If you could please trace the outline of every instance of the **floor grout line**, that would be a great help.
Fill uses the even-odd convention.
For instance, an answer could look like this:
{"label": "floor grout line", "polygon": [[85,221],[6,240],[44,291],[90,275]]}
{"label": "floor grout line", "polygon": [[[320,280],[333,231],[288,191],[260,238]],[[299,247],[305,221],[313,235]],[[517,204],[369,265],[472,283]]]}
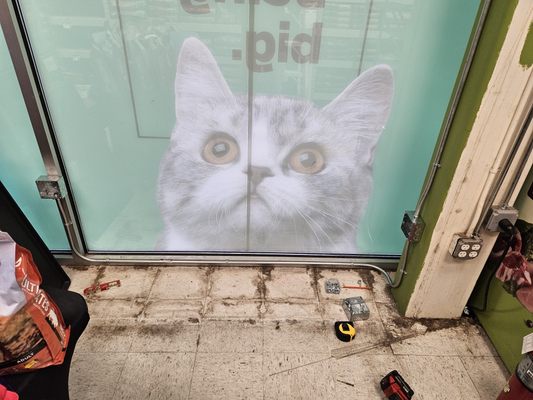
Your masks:
{"label": "floor grout line", "polygon": [[198,353],[200,342],[201,328],[199,322],[198,327],[198,332],[196,346],[196,350],[194,354],[193,365],[191,375],[191,377],[189,381],[189,388],[188,392],[187,397],[188,400],[190,399],[192,389],[192,385],[196,368]]}
{"label": "floor grout line", "polygon": [[262,391],[263,397],[262,395],[263,400],[265,399],[266,393],[265,394],[266,380],[267,380],[265,370],[265,328],[264,321],[262,321],[262,328],[263,326],[262,333],[262,350],[261,354],[262,364]]}
{"label": "floor grout line", "polygon": [[157,266],[155,274],[149,289],[148,294],[146,298],[148,300],[152,299],[151,298],[152,293],[158,278],[161,274],[161,268]]}
{"label": "floor grout line", "polygon": [[265,368],[265,328],[266,330],[264,315],[261,310],[266,310],[266,281],[263,267],[262,269],[261,267],[258,272],[259,282],[258,289],[261,300],[261,305],[259,306],[258,313],[262,326],[262,348],[261,355],[262,369],[261,373],[262,385],[262,399],[265,400],[266,396],[266,392],[265,391],[267,378]]}
{"label": "floor grout line", "polygon": [[189,388],[187,398],[189,400],[191,395],[194,376],[196,370],[197,360],[201,338],[201,333],[205,318],[205,315],[207,311],[207,307],[209,302],[209,296],[212,289],[212,276],[214,271],[213,267],[209,266],[205,272],[207,280],[207,284],[205,296],[203,302],[202,310],[200,312],[200,316],[198,326],[198,332],[197,337],[196,348],[194,356],[193,364],[191,376],[189,383]]}
{"label": "floor grout line", "polygon": [[208,306],[212,299],[210,296],[211,294],[213,284],[213,280],[212,276],[214,271],[215,271],[215,267],[209,266],[205,272],[207,280],[207,283],[205,295],[203,301],[202,309],[200,312],[200,323],[204,320],[208,310]]}
{"label": "floor grout line", "polygon": [[481,394],[478,389],[470,374],[469,370],[465,364],[461,356],[457,357],[459,358],[461,364],[465,370],[469,379],[478,395],[481,400],[481,397],[482,399]]}
{"label": "floor grout line", "polygon": [[125,356],[124,362],[121,369],[118,377],[117,382],[114,388],[113,393],[111,397],[112,400],[115,400],[115,396],[120,385],[121,381],[129,356],[130,353],[128,351],[126,358]]}

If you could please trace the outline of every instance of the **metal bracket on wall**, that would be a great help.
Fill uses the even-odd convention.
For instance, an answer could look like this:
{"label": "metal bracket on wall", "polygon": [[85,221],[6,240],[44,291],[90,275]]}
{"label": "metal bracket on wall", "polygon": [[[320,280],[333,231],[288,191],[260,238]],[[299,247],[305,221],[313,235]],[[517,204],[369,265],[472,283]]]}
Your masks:
{"label": "metal bracket on wall", "polygon": [[493,206],[486,225],[486,230],[493,232],[499,232],[500,228],[499,224],[502,220],[507,219],[510,223],[514,225],[518,218],[519,214],[518,210],[512,207],[508,206]]}
{"label": "metal bracket on wall", "polygon": [[420,216],[416,216],[414,211],[406,211],[404,214],[401,227],[402,231],[406,237],[409,242],[416,242],[420,241],[423,232],[425,227],[425,223]]}
{"label": "metal bracket on wall", "polygon": [[52,199],[56,200],[58,199],[65,198],[67,193],[66,186],[63,177],[59,176],[44,175],[37,178],[36,183],[41,199]]}

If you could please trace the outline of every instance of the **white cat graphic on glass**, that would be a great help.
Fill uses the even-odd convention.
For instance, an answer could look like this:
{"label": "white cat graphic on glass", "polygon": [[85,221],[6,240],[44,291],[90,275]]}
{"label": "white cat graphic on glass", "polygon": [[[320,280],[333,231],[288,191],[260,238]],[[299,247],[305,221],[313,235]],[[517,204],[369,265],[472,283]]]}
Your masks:
{"label": "white cat graphic on glass", "polygon": [[175,86],[176,123],[171,136],[169,148],[161,162],[158,186],[158,197],[165,228],[156,248],[167,251],[244,251],[263,252],[274,251],[304,253],[353,253],[357,251],[356,242],[357,229],[372,190],[372,167],[374,150],[388,117],[393,93],[393,76],[389,65],[379,65],[367,70],[357,78],[336,98],[323,108],[318,108],[309,101],[281,96],[253,96],[251,141],[248,134],[248,98],[244,95],[233,95],[214,58],[206,46],[199,39],[189,38],[183,44],[178,59]]}

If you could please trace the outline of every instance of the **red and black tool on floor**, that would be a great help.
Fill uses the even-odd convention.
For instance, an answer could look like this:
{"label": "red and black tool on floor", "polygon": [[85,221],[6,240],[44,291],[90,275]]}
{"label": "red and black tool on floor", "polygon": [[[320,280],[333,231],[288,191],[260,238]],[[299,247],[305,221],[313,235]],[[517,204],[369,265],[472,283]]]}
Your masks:
{"label": "red and black tool on floor", "polygon": [[388,400],[410,400],[414,394],[414,392],[398,372],[397,370],[393,370],[380,380],[380,386]]}

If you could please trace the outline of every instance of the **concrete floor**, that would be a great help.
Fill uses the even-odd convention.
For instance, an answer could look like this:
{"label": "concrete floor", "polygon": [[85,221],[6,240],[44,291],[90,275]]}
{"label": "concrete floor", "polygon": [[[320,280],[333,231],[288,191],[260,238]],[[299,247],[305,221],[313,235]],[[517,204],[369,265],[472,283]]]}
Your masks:
{"label": "concrete floor", "polygon": [[[505,384],[507,374],[494,350],[480,329],[468,320],[415,321],[399,317],[382,277],[368,271],[306,268],[160,267],[143,268],[123,267],[96,267],[86,269],[66,268],[72,279],[71,289],[80,292],[92,283],[120,279],[123,285],[87,298],[92,318],[88,328],[80,340],[74,357],[70,381],[72,400],[223,399],[384,399],[379,387],[380,378],[396,368],[414,390],[417,399],[494,399]],[[342,298],[361,295],[370,307],[370,319],[357,323],[358,333],[352,345],[337,341],[333,331],[333,321],[346,318],[340,304]],[[340,359],[331,357],[332,350],[345,346],[385,342],[415,333],[420,336],[372,349],[366,352]],[[359,278],[373,290],[343,289],[340,295],[325,294],[324,280],[337,277],[343,284],[357,284]]]}

